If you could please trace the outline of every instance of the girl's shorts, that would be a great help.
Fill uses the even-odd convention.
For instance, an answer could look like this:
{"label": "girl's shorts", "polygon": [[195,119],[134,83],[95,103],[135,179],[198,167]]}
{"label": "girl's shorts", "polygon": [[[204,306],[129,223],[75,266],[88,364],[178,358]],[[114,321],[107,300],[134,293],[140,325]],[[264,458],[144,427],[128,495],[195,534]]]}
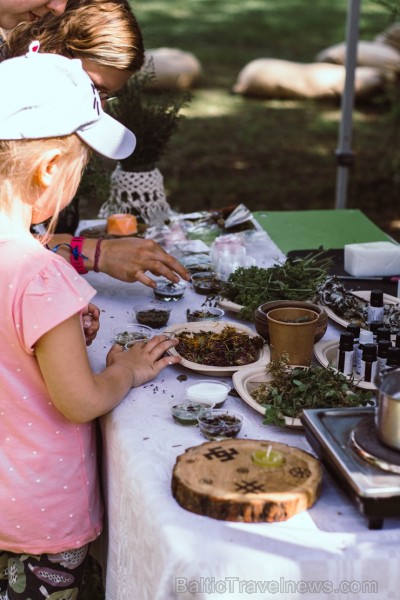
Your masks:
{"label": "girl's shorts", "polygon": [[65,600],[76,600],[81,586],[89,547],[89,543],[83,547],[54,554],[43,554],[39,555],[25,554],[17,554],[5,551],[0,551],[0,600],[43,600],[53,598]]}

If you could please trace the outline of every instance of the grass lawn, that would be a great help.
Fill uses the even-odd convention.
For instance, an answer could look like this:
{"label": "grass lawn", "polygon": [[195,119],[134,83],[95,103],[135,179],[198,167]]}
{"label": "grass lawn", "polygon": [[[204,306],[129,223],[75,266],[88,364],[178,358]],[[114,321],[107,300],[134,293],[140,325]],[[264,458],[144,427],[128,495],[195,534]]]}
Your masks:
{"label": "grass lawn", "polygon": [[[200,85],[194,90],[192,100],[184,112],[185,116],[158,166],[163,174],[168,200],[175,210],[188,211],[243,202],[251,209],[313,209],[334,207],[337,168],[335,155],[340,117],[340,101],[286,101],[251,99],[231,94],[231,89],[241,68],[253,58],[270,57],[310,63],[321,49],[345,39],[347,0],[317,0],[310,2],[293,0],[132,0],[132,4],[143,31],[146,48],[177,47],[194,53],[202,63],[203,75]],[[355,107],[353,118],[353,148],[356,154],[355,164],[350,173],[347,206],[360,209],[387,231],[391,220],[396,218],[399,186],[399,160],[395,90]],[[86,175],[81,190],[83,218],[95,218],[100,205],[107,197],[110,172],[113,166],[95,161]],[[359,39],[371,40],[393,21],[391,13],[375,0],[362,0]]]}

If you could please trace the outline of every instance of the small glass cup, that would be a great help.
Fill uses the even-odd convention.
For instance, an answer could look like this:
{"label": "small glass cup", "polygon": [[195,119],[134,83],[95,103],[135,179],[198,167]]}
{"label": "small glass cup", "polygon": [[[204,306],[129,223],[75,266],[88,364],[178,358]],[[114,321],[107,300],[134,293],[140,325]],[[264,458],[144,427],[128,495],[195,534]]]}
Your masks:
{"label": "small glass cup", "polygon": [[221,283],[215,272],[211,271],[203,271],[201,272],[193,273],[191,276],[191,282],[193,286],[194,291],[199,294],[206,295],[216,294],[220,291]]}
{"label": "small glass cup", "polygon": [[183,296],[185,292],[186,284],[182,282],[174,283],[166,279],[160,279],[157,283],[157,287],[153,288],[153,292],[156,298],[165,302],[172,301],[176,301],[180,300]]}
{"label": "small glass cup", "polygon": [[185,387],[185,395],[190,401],[197,402],[212,402],[216,408],[222,406],[226,399],[231,388],[231,386],[224,382],[219,380],[203,380],[189,383]]}
{"label": "small glass cup", "polygon": [[114,342],[120,345],[125,347],[128,343],[140,341],[147,341],[152,338],[153,333],[153,329],[149,327],[143,325],[135,324],[124,324],[113,327]]}
{"label": "small glass cup", "polygon": [[185,400],[182,402],[171,406],[171,413],[175,421],[181,425],[186,426],[197,426],[198,422],[197,418],[201,411],[212,409],[214,405],[212,402],[193,402],[189,400]]}
{"label": "small glass cup", "polygon": [[200,431],[207,440],[214,441],[219,441],[236,437],[242,428],[243,416],[233,411],[213,409],[208,409],[200,412],[197,418],[198,420]]}
{"label": "small glass cup", "polygon": [[144,325],[150,327],[154,329],[159,329],[165,327],[168,323],[171,311],[171,308],[165,306],[157,305],[152,305],[150,304],[148,305],[141,306],[135,309],[135,313],[136,319],[139,324]]}

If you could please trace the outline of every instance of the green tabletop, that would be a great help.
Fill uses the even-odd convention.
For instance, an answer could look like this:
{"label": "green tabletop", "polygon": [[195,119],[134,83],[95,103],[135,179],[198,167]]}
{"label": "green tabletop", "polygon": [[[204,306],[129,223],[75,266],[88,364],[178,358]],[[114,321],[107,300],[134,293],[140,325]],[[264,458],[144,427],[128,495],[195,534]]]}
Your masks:
{"label": "green tabletop", "polygon": [[283,253],[287,253],[293,250],[300,250],[315,249],[323,246],[326,250],[343,248],[345,244],[393,240],[359,210],[351,209],[335,209],[333,210],[275,211],[260,211],[252,213],[256,219]]}

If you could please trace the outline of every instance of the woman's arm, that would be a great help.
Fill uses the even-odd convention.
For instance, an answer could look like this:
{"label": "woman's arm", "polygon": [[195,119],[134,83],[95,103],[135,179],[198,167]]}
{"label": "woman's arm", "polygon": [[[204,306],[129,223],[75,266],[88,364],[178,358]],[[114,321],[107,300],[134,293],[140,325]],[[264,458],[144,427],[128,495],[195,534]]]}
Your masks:
{"label": "woman's arm", "polygon": [[131,387],[137,387],[152,379],[168,365],[180,362],[180,358],[175,356],[163,356],[167,350],[177,344],[178,340],[168,339],[163,335],[156,336],[147,343],[138,343],[127,351],[116,345],[108,352],[106,368],[99,374],[93,373],[90,366],[82,333],[81,316],[77,314],[63,322],[42,336],[35,345],[35,352],[42,375],[54,404],[67,419],[74,422],[88,422],[114,408],[124,397]]}
{"label": "woman's arm", "polygon": [[[128,282],[138,281],[150,287],[155,287],[155,282],[145,274],[148,270],[156,276],[163,276],[175,283],[181,278],[189,280],[190,276],[185,268],[173,257],[164,250],[160,245],[153,241],[140,238],[129,237],[118,239],[104,239],[101,244],[101,251],[97,261],[99,270],[117,279]],[[85,267],[91,271],[94,267],[97,239],[91,238],[85,238],[81,252],[88,258],[84,262]],[[49,243],[50,248],[62,243],[71,243],[72,236],[68,234],[54,234]],[[62,246],[56,251],[69,261],[71,253],[67,246]]]}

